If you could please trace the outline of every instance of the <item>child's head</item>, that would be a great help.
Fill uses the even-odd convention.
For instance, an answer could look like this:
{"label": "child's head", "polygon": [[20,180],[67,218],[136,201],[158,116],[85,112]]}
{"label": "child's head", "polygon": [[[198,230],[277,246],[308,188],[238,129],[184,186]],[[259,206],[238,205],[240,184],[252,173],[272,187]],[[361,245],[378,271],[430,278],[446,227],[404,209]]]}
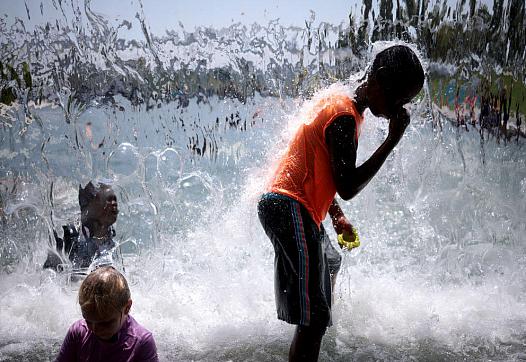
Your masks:
{"label": "child's head", "polygon": [[115,223],[117,219],[118,211],[117,198],[110,185],[101,181],[95,182],[95,184],[90,181],[83,189],[79,184],[79,203],[82,217],[82,221],[85,225],[95,221],[105,226],[109,226]]}
{"label": "child's head", "polygon": [[421,64],[415,53],[408,47],[404,45],[396,45],[385,49],[376,55],[367,77],[367,93],[368,105],[372,113],[377,116],[381,116],[389,118],[395,114],[403,105],[411,101],[420,91],[424,82],[424,72]]}
{"label": "child's head", "polygon": [[132,303],[130,291],[126,280],[122,274],[112,267],[107,266],[96,269],[87,276],[80,286],[79,295],[79,302],[83,316],[89,329],[99,338],[105,340],[111,339],[120,329],[125,321],[131,307]]}

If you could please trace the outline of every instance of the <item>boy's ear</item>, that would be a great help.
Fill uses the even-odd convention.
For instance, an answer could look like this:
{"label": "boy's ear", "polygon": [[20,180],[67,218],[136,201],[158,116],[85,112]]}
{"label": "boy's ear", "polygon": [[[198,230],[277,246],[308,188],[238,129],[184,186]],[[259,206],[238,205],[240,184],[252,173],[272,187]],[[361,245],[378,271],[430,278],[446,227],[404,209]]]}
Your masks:
{"label": "boy's ear", "polygon": [[125,311],[124,309],[125,314],[129,314],[132,304],[132,300],[130,299],[129,299],[125,307]]}
{"label": "boy's ear", "polygon": [[392,76],[388,70],[385,66],[384,66],[377,68],[375,75],[380,84],[386,84],[388,81],[390,76]]}

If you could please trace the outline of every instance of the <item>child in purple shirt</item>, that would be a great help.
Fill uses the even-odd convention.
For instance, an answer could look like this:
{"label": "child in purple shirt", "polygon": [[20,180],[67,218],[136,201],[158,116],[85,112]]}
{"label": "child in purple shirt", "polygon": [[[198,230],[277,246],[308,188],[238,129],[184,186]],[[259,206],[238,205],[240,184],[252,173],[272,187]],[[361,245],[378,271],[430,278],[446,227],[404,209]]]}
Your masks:
{"label": "child in purple shirt", "polygon": [[60,350],[56,362],[77,361],[112,361],[119,362],[148,361],[157,362],[158,358],[155,341],[151,333],[137,322],[129,314],[132,303],[130,291],[126,280],[122,274],[109,265],[97,269],[90,273],[82,283],[79,292],[79,301],[84,319],[76,321],[69,329]]}

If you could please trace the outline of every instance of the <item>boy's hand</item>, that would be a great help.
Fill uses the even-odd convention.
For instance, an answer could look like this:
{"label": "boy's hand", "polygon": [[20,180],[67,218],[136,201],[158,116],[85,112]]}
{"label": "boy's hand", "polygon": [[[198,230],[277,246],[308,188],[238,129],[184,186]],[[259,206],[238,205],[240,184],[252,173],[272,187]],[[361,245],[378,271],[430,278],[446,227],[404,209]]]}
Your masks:
{"label": "boy's hand", "polygon": [[337,234],[337,238],[339,246],[343,249],[350,250],[360,246],[360,241],[357,232],[347,219],[343,215],[332,221],[333,225]]}
{"label": "boy's hand", "polygon": [[393,115],[390,117],[389,130],[389,137],[395,138],[397,141],[401,138],[410,122],[410,117],[408,111],[404,107],[400,107],[399,109],[395,111]]}
{"label": "boy's hand", "polygon": [[[353,226],[352,225],[347,219],[344,215],[341,216],[335,219],[333,219],[333,226],[337,234],[343,234],[346,239],[350,238],[354,239],[354,235],[352,231]],[[350,240],[353,241],[355,240]]]}

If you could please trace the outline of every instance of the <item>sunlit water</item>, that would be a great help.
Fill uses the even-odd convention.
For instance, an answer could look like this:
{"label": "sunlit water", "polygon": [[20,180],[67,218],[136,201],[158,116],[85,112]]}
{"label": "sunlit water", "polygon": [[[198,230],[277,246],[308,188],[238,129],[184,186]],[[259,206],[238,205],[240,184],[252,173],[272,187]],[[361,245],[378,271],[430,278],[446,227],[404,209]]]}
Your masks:
{"label": "sunlit water", "polygon": [[[46,361],[54,358],[70,324],[81,316],[77,301],[78,286],[63,275],[41,269],[50,243],[50,231],[78,218],[77,186],[97,177],[111,178],[119,200],[120,215],[115,226],[123,265],[132,289],[132,316],[154,333],[162,361],[285,361],[294,327],[276,320],[273,283],[273,249],[257,219],[256,204],[277,159],[297,125],[305,119],[314,102],[302,100],[312,93],[352,92],[349,82],[326,88],[338,76],[364,68],[367,62],[344,50],[326,47],[338,37],[338,28],[325,24],[325,32],[312,32],[318,52],[300,28],[280,28],[278,23],[247,28],[236,25],[222,31],[203,29],[179,38],[177,34],[127,49],[110,49],[118,31],[92,14],[89,0],[84,11],[91,24],[91,39],[80,30],[27,32],[18,24],[7,44],[17,49],[13,56],[26,59],[22,38],[42,45],[42,68],[32,67],[34,82],[41,79],[50,102],[35,102],[22,86],[17,95],[20,101],[0,111],[0,212],[0,361]],[[523,142],[505,142],[473,127],[459,128],[431,105],[428,84],[423,96],[409,106],[413,117],[405,136],[375,178],[353,201],[339,203],[360,234],[362,247],[345,254],[335,290],[334,322],[323,341],[320,361],[417,360],[526,360],[526,158]],[[367,159],[387,136],[387,122],[367,113],[358,151],[359,163]],[[148,78],[136,72],[144,63],[157,65],[167,73],[190,67],[182,81],[188,95],[168,81]],[[115,71],[132,83],[116,80],[112,86],[139,90],[140,96],[108,94],[108,82],[95,77],[100,73],[117,80]],[[71,46],[86,53],[59,71],[52,65],[64,60],[56,45]],[[65,80],[76,72],[90,75],[92,82],[74,84]],[[152,89],[154,81],[169,88],[163,102]],[[221,67],[216,80],[199,67]],[[101,65],[100,37],[107,41],[105,64]],[[138,16],[146,39],[151,41],[143,16]],[[179,51],[176,63],[170,63],[170,48]],[[350,54],[351,59],[338,69],[338,61]]]}
{"label": "sunlit water", "polygon": [[[435,360],[492,358],[498,360],[524,358],[526,310],[524,223],[526,178],[523,148],[489,142],[481,146],[478,132],[466,132],[447,125],[442,133],[435,131],[422,115],[423,104],[412,107],[414,116],[406,135],[371,184],[351,202],[342,202],[345,212],[358,229],[363,242],[361,248],[345,255],[336,290],[335,323],[325,337],[320,360],[417,359]],[[210,112],[223,116],[235,110],[251,117],[258,111],[257,124],[249,130],[230,132],[229,147],[238,147],[242,152],[225,151],[223,159],[212,163],[205,158],[188,156],[189,152],[160,146],[156,139],[143,148],[121,143],[101,169],[114,178],[122,210],[115,228],[125,250],[123,259],[132,287],[133,315],[155,334],[163,360],[282,360],[286,355],[293,328],[275,319],[272,248],[257,220],[256,203],[274,153],[285,143],[287,125],[294,124],[294,114],[301,114],[301,102],[257,98],[250,104],[216,101],[211,108],[190,106],[186,113],[206,119]],[[32,251],[1,276],[0,354],[6,359],[46,360],[55,354],[69,325],[81,316],[76,301],[76,285],[66,283],[64,277],[41,269],[46,250],[49,206],[49,179],[57,180],[53,189],[56,224],[76,215],[76,186],[66,175],[64,163],[37,168],[43,174],[27,179],[7,203],[8,224],[4,226],[4,254],[7,248],[26,248]],[[387,123],[368,114],[360,141],[359,158],[364,161],[386,137]],[[156,126],[172,116],[169,107],[147,114],[139,112],[133,115],[153,124],[142,131],[154,138]],[[34,133],[56,132],[62,120],[49,108],[44,129]],[[94,123],[104,124],[104,112],[84,115]],[[115,128],[128,127],[132,122],[119,123],[116,115],[111,122]],[[56,153],[67,152],[67,146],[58,144]],[[87,166],[85,175],[98,174]],[[126,168],[116,157],[128,160]]]}

